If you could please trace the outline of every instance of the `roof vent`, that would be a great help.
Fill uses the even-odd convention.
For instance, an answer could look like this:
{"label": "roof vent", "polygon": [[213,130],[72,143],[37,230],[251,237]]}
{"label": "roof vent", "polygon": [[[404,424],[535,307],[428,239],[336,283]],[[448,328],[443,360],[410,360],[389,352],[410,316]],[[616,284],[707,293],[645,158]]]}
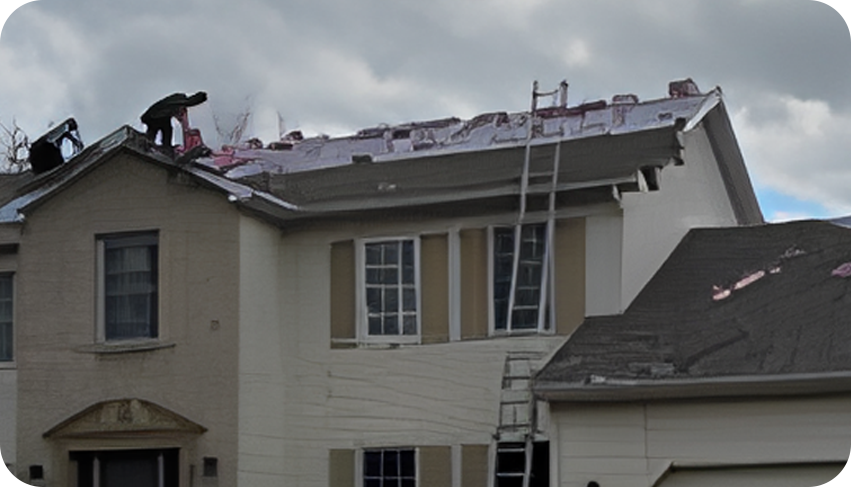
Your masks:
{"label": "roof vent", "polygon": [[688,79],[674,81],[670,82],[668,91],[671,98],[681,98],[691,96],[699,96],[701,93],[697,85],[691,78],[686,78]]}
{"label": "roof vent", "polygon": [[51,170],[63,164],[65,161],[62,151],[63,140],[71,141],[72,149],[71,157],[82,151],[84,146],[79,136],[77,123],[74,118],[69,118],[49,131],[38,139],[31,145],[29,153],[29,162],[34,174],[40,174]]}

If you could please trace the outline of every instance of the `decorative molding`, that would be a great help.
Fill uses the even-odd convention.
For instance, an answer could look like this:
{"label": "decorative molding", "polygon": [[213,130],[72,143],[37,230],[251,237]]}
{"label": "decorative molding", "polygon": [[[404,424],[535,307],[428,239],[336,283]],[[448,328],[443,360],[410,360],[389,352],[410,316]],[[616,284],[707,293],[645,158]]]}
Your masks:
{"label": "decorative molding", "polygon": [[101,402],[89,407],[55,426],[43,434],[43,438],[95,438],[159,434],[180,435],[200,435],[208,430],[204,427],[172,411],[150,402],[138,399],[121,399]]}

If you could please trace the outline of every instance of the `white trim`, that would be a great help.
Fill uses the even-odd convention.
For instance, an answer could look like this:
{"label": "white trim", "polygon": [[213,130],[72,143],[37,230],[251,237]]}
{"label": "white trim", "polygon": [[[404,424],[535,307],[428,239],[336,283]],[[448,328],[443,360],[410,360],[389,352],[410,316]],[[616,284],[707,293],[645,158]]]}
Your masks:
{"label": "white trim", "polygon": [[364,455],[364,448],[355,448],[354,476],[355,474],[354,483],[354,487],[363,487],[363,477],[364,473],[363,469]]}
{"label": "white trim", "polygon": [[448,230],[448,266],[449,280],[448,287],[449,297],[448,301],[449,305],[449,337],[450,341],[461,341],[461,262],[460,231],[459,227],[454,227]]}
{"label": "white trim", "polygon": [[498,334],[495,328],[495,311],[494,288],[494,276],[495,272],[494,265],[494,253],[495,249],[494,238],[494,231],[495,225],[489,225],[487,228],[487,277],[488,281],[487,285],[488,297],[488,332],[489,336],[494,336]]}
{"label": "white trim", "polygon": [[450,445],[451,453],[450,457],[452,478],[451,485],[453,487],[462,487],[462,449],[461,445]]}
{"label": "white trim", "polygon": [[[372,344],[421,344],[422,330],[422,294],[420,262],[421,258],[420,246],[421,240],[420,235],[400,235],[389,237],[372,237],[355,239],[356,317],[357,338],[359,343]],[[416,325],[417,331],[415,335],[403,335],[404,325],[402,316],[400,315],[398,324],[400,333],[396,335],[373,336],[369,335],[368,322],[367,318],[368,312],[366,304],[365,246],[371,243],[390,242],[392,241],[403,242],[412,240],[414,248],[414,286],[416,297]],[[399,294],[399,307],[403,306],[401,279],[400,278]],[[402,272],[401,264],[398,271]]]}

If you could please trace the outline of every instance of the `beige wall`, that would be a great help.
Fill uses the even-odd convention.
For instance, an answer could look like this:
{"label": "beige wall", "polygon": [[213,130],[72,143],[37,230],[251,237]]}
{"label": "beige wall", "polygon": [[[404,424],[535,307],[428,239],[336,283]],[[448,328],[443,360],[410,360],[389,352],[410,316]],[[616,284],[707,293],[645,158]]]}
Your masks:
{"label": "beige wall", "polygon": [[718,400],[667,402],[640,404],[559,404],[551,406],[551,417],[557,428],[560,485],[564,487],[584,487],[592,480],[609,487],[651,486],[664,474],[671,462],[683,465],[742,465],[823,462],[847,462],[851,448],[851,395],[803,398],[782,398],[759,400]]}
{"label": "beige wall", "polygon": [[626,309],[635,297],[667,258],[690,228],[701,227],[735,226],[736,219],[714,155],[704,128],[702,124],[684,135],[685,143],[684,166],[667,166],[661,171],[660,191],[645,193],[628,193],[623,195],[623,251],[622,266],[623,286],[621,294],[621,309]]}
{"label": "beige wall", "polygon": [[457,452],[479,445],[490,445],[498,424],[500,395],[506,355],[510,351],[530,351],[543,359],[565,341],[563,336],[543,336],[475,339],[423,345],[331,349],[330,275],[333,243],[353,238],[450,233],[455,228],[483,228],[483,221],[389,221],[381,225],[349,223],[313,227],[291,234],[281,234],[244,216],[241,228],[243,241],[252,243],[241,248],[240,409],[240,484],[256,486],[289,485],[328,487],[330,457],[351,449],[403,446],[420,447],[420,455],[430,447],[450,447]]}
{"label": "beige wall", "polygon": [[[19,256],[17,326],[18,381],[17,450],[18,475],[26,479],[26,465],[43,464],[48,485],[64,485],[68,449],[97,446],[100,442],[75,444],[43,439],[43,432],[87,407],[107,399],[138,398],[155,403],[210,429],[194,442],[177,442],[186,447],[182,455],[184,479],[188,479],[188,464],[196,465],[196,475],[203,456],[219,457],[220,485],[235,485],[237,384],[238,298],[239,215],[222,196],[172,179],[165,170],[123,154],[102,164],[28,215],[23,230]],[[159,283],[160,341],[175,344],[170,348],[134,353],[104,354],[90,353],[96,334],[96,234],[137,230],[159,230]],[[145,446],[174,445],[174,439],[146,440]],[[131,446],[136,442],[123,440],[120,445]]]}
{"label": "beige wall", "polygon": [[[16,429],[17,397],[17,355],[13,350],[13,360],[9,362],[0,362],[0,452],[4,464],[11,465],[13,470],[16,462]],[[0,228],[0,244],[17,243],[19,239],[19,229],[17,225],[8,225]],[[17,272],[17,254],[0,254],[0,273]],[[13,315],[13,335],[17,332],[17,323]],[[13,336],[13,346],[15,346],[15,340]],[[16,311],[13,306],[13,313]]]}

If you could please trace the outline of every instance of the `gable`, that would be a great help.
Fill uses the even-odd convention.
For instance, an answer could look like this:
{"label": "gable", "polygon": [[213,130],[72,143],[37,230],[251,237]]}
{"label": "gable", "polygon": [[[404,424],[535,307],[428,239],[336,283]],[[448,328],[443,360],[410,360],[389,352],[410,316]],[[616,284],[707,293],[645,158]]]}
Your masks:
{"label": "gable", "polygon": [[89,407],[55,426],[42,435],[46,438],[95,438],[157,434],[174,434],[197,435],[206,432],[206,428],[170,410],[150,402],[138,399],[123,399],[101,402]]}

